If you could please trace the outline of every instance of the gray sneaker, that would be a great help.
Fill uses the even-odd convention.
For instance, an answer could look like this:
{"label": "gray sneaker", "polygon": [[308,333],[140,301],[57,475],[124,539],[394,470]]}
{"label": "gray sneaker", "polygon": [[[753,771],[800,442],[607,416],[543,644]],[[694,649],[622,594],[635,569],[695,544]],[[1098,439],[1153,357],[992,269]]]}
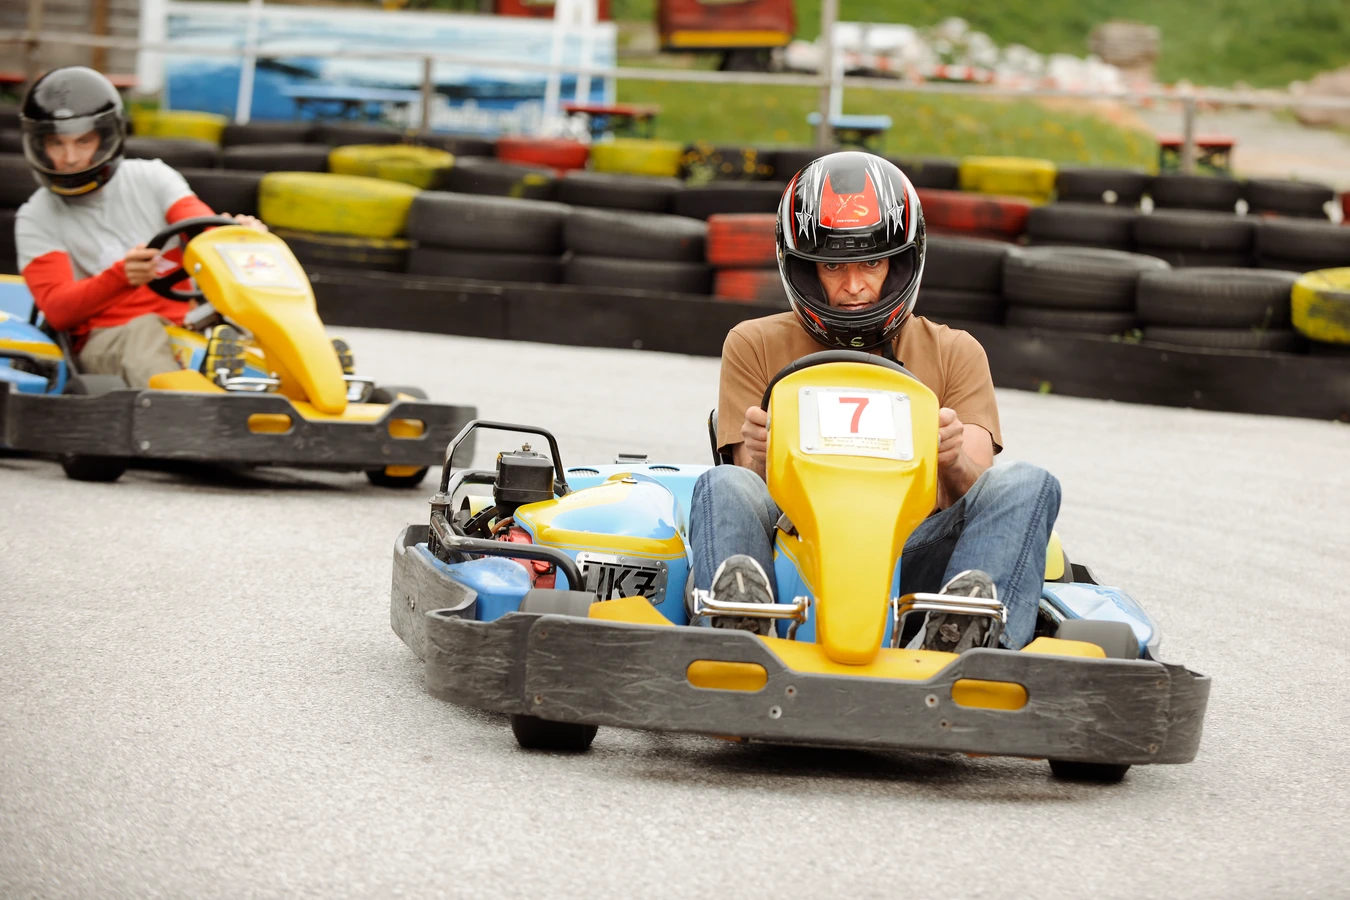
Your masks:
{"label": "gray sneaker", "polygon": [[[771,585],[763,568],[752,556],[737,554],[726,559],[718,568],[713,576],[710,593],[713,598],[727,602],[772,604],[774,600]],[[711,627],[744,630],[768,636],[773,633],[774,620],[740,616],[710,616]]]}
{"label": "gray sneaker", "polygon": [[[934,650],[958,654],[974,647],[984,647],[988,638],[992,620],[986,617],[946,613],[929,613],[926,617],[921,649]],[[953,577],[938,593],[945,595],[975,597],[992,600],[997,600],[997,589],[991,577],[981,570],[966,570]]]}

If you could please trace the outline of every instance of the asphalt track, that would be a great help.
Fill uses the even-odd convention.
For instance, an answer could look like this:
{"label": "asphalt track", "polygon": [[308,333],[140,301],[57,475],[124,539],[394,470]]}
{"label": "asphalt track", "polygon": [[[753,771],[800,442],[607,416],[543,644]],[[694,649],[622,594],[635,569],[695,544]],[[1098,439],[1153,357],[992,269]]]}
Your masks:
{"label": "asphalt track", "polygon": [[[70,483],[53,462],[0,458],[0,897],[708,897],[728,893],[745,897],[1330,898],[1350,896],[1350,691],[1350,427],[1333,423],[1134,406],[1001,391],[1007,453],[1056,472],[1065,490],[1059,526],[1072,555],[1143,601],[1164,628],[1164,655],[1214,677],[1201,755],[1189,766],[1135,768],[1119,786],[1082,786],[1053,781],[1044,762],[738,746],[711,739],[602,730],[590,754],[574,757],[522,753],[500,718],[452,707],[423,693],[419,664],[388,627],[389,553],[400,527],[425,515],[425,494],[378,491],[353,474],[134,470],[113,486]],[[621,450],[692,462],[707,458],[704,418],[715,397],[717,361],[641,352],[572,349],[349,329],[362,369],[388,382],[423,384],[435,399],[477,403],[482,416],[539,423],[557,431],[567,462],[606,461]],[[501,447],[484,438],[479,463]]]}

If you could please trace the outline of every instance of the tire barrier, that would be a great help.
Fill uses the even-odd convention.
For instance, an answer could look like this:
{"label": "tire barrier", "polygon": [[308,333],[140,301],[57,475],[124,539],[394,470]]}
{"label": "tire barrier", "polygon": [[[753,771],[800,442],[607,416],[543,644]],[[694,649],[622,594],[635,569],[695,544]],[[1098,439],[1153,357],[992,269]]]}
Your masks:
{"label": "tire barrier", "polygon": [[1156,209],[1190,209],[1234,213],[1238,199],[1242,198],[1244,184],[1231,178],[1165,173],[1153,177],[1148,190]]}
{"label": "tire barrier", "polygon": [[565,284],[596,287],[619,288],[710,295],[712,288],[712,270],[703,262],[679,262],[593,256],[571,256],[564,264],[563,280]]}
{"label": "tire barrier", "polygon": [[444,172],[442,183],[444,190],[461,193],[546,201],[552,200],[556,197],[557,180],[551,168],[523,165],[476,157],[457,159],[456,164]]}
{"label": "tire barrier", "polygon": [[18,275],[17,250],[15,244],[15,220],[17,211],[12,209],[0,209],[0,274]]}
{"label": "tire barrier", "polygon": [[412,201],[407,223],[407,235],[419,245],[451,249],[552,256],[560,255],[563,250],[563,226],[571,210],[565,205],[547,201],[506,201],[499,198],[425,190]]}
{"label": "tire barrier", "polygon": [[419,190],[409,185],[363,177],[322,173],[272,172],[263,177],[259,193],[260,216],[270,227],[372,238],[393,238],[403,234],[410,207]]}
{"label": "tire barrier", "polygon": [[1127,169],[1101,169],[1085,167],[1059,168],[1056,177],[1057,202],[1092,203],[1114,205],[1120,207],[1137,207],[1153,179],[1149,174]]}
{"label": "tire barrier", "polygon": [[797,148],[782,148],[774,150],[774,170],[772,177],[777,181],[788,182],[805,167],[821,156],[833,151],[828,150],[822,151],[815,148]]}
{"label": "tire barrier", "polygon": [[1037,203],[1048,202],[1055,191],[1056,165],[1048,160],[1011,157],[964,157],[959,164],[959,185],[961,190],[993,195],[1022,197]]}
{"label": "tire barrier", "polygon": [[1222,329],[1170,326],[1145,326],[1142,331],[1142,340],[1176,346],[1236,350],[1251,350],[1293,352],[1301,348],[1301,339],[1292,329]]}
{"label": "tire barrier", "polygon": [[222,133],[221,144],[225,147],[259,144],[288,144],[309,142],[313,136],[315,126],[313,122],[254,121],[246,124],[227,123]]}
{"label": "tire barrier", "polygon": [[348,268],[366,271],[405,272],[409,263],[409,241],[399,238],[376,238],[309,232],[278,228],[274,232],[286,242],[300,263],[306,267]]}
{"label": "tire barrier", "polygon": [[574,208],[566,218],[563,227],[563,245],[565,250],[579,256],[597,256],[644,260],[697,263],[704,266],[708,226],[704,221],[671,215]]}
{"label": "tire barrier", "polygon": [[430,147],[446,151],[457,158],[470,157],[493,157],[495,153],[495,141],[474,135],[464,135],[429,133],[423,132],[412,136],[410,140],[416,145]]}
{"label": "tire barrier", "polygon": [[681,177],[695,184],[728,181],[761,181],[775,177],[774,151],[747,147],[717,146],[704,142],[696,142],[687,146],[681,160]]}
{"label": "tire barrier", "polygon": [[1087,246],[1128,251],[1134,247],[1134,224],[1136,215],[1133,209],[1108,205],[1077,202],[1058,202],[1031,209],[1027,218],[1026,234],[1030,243],[1036,245],[1054,245]]}
{"label": "tire barrier", "polygon": [[1027,306],[1009,306],[1005,322],[1008,327],[1039,329],[1071,332],[1079,334],[1100,334],[1104,335],[1119,334],[1131,330],[1138,323],[1135,314],[1131,311],[1089,310],[1042,308]]}
{"label": "tire barrier", "polygon": [[129,159],[159,159],[174,169],[189,168],[215,168],[219,163],[220,150],[215,144],[200,140],[146,137],[127,137],[124,142],[124,156]]}
{"label": "tire barrier", "polygon": [[27,201],[40,186],[35,177],[31,166],[22,154],[0,154],[0,209],[16,209]]}
{"label": "tire barrier", "polygon": [[300,143],[278,144],[265,144],[260,143],[228,146],[222,150],[220,159],[222,168],[263,172],[329,172],[329,148],[325,145]]}
{"label": "tire barrier", "polygon": [[718,299],[732,302],[770,304],[776,305],[783,309],[789,308],[786,292],[776,266],[774,269],[755,268],[747,269],[717,269],[714,275],[713,295]]}
{"label": "tire barrier", "polygon": [[1003,322],[1006,304],[1001,294],[983,292],[923,287],[920,292],[915,312],[929,319],[958,327],[961,322]]}
{"label": "tire barrier", "polygon": [[1150,215],[1138,215],[1132,220],[1135,251],[1165,259],[1175,267],[1240,267],[1252,265],[1256,226],[1253,220],[1231,214],[1184,210],[1159,210]]}
{"label": "tire barrier", "polygon": [[1252,214],[1264,214],[1271,213],[1285,216],[1327,220],[1326,205],[1334,201],[1335,193],[1331,188],[1321,184],[1288,180],[1248,179],[1245,183],[1245,195],[1248,205],[1248,212]]}
{"label": "tire barrier", "polygon": [[717,269],[777,269],[776,215],[767,213],[750,213],[746,214],[716,214],[707,219],[707,262]]}
{"label": "tire barrier", "polygon": [[205,112],[170,110],[133,110],[130,115],[133,134],[139,137],[171,139],[188,139],[206,142],[218,147],[222,142],[222,136],[229,119],[220,115]]}
{"label": "tire barrier", "polygon": [[315,124],[310,140],[330,147],[359,144],[396,144],[404,142],[404,133],[383,126],[337,121],[320,121]]}
{"label": "tire barrier", "polygon": [[1297,331],[1315,342],[1314,349],[1322,349],[1317,345],[1328,345],[1337,352],[1350,352],[1350,268],[1338,268],[1308,273],[1297,279],[1292,291],[1292,322]]}
{"label": "tire barrier", "polygon": [[922,157],[887,157],[890,161],[899,167],[910,179],[916,189],[959,190],[959,161],[944,158]]}
{"label": "tire barrier", "polygon": [[1136,308],[1140,319],[1146,326],[1176,326],[1210,328],[1259,329],[1288,329],[1290,325],[1290,295],[1297,277],[1289,273],[1237,268],[1201,268],[1145,272],[1139,277]]}
{"label": "tire barrier", "polygon": [[604,208],[657,213],[668,213],[672,210],[674,194],[684,189],[684,183],[675,178],[653,177],[575,170],[566,173],[556,184],[556,201],[576,207]]}
{"label": "tire barrier", "polygon": [[22,145],[22,135],[20,130],[16,129],[0,129],[0,154],[22,154],[23,150]]}
{"label": "tire barrier", "polygon": [[259,191],[264,172],[230,171],[215,169],[183,169],[179,171],[195,195],[215,212],[223,214],[258,216],[259,211]]}
{"label": "tire barrier", "polygon": [[1286,219],[1266,219],[1261,222],[1256,234],[1256,250],[1257,264],[1262,268],[1278,268],[1304,272],[1350,266],[1350,227],[1337,226],[1328,222],[1316,222]]}
{"label": "tire barrier", "polygon": [[1031,205],[1026,199],[1012,197],[988,197],[953,191],[922,189],[918,193],[924,212],[926,225],[936,234],[955,234],[987,237],[1005,240],[1014,239],[1025,232]]}
{"label": "tire barrier", "polygon": [[674,214],[704,220],[715,214],[756,213],[772,213],[776,211],[786,184],[777,182],[729,182],[690,186],[674,195],[671,210]]}
{"label": "tire barrier", "polygon": [[1087,248],[1044,247],[1013,249],[1004,259],[1003,293],[1010,305],[1047,309],[1134,313],[1137,282],[1143,272],[1169,269],[1168,264],[1153,257],[1125,252]]}
{"label": "tire barrier", "polygon": [[496,283],[520,282],[542,284],[556,284],[562,281],[563,262],[560,256],[450,249],[430,246],[418,246],[409,252],[407,271],[413,275],[472,279]]}
{"label": "tire barrier", "polygon": [[576,140],[556,138],[504,137],[496,141],[495,155],[502,162],[546,167],[558,172],[585,168],[590,152],[589,146]]}
{"label": "tire barrier", "polygon": [[971,292],[1001,297],[1003,285],[1003,270],[1006,257],[1012,248],[1008,243],[997,241],[937,235],[929,238],[920,296],[922,302],[930,288],[958,292]]}
{"label": "tire barrier", "polygon": [[679,177],[684,151],[684,147],[676,142],[627,138],[621,138],[612,141],[594,144],[590,149],[591,169],[599,173],[624,174],[672,178]]}
{"label": "tire barrier", "polygon": [[454,165],[455,159],[449,152],[433,148],[408,145],[350,145],[333,148],[329,153],[327,161],[328,170],[336,174],[358,175],[405,183],[424,189],[435,188],[441,183],[447,171]]}

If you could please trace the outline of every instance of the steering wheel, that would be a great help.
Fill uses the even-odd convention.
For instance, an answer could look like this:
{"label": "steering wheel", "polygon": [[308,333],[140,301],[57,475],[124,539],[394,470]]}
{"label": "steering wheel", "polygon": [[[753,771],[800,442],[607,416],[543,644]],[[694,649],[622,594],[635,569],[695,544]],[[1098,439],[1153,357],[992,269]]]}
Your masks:
{"label": "steering wheel", "polygon": [[773,389],[780,380],[794,373],[810,367],[832,363],[849,362],[875,365],[891,369],[901,374],[917,379],[910,371],[895,361],[873,354],[851,350],[828,350],[810,354],[793,361],[781,369],[770,381],[764,392],[760,408],[768,410]]}
{"label": "steering wheel", "polygon": [[[213,215],[186,219],[169,225],[159,231],[146,245],[148,249],[162,250],[173,237],[180,237],[184,250],[190,241],[207,229],[213,227],[238,224],[233,217]],[[181,264],[172,271],[148,282],[147,286],[157,294],[167,299],[185,302],[204,299],[201,290],[184,291],[175,289],[174,285],[188,277]]]}

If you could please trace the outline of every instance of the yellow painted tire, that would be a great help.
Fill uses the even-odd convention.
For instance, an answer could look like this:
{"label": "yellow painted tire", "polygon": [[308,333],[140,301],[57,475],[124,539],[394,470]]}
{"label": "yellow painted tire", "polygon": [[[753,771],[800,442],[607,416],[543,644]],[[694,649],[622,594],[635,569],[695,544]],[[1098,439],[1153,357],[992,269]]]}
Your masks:
{"label": "yellow painted tire", "polygon": [[1012,157],[966,157],[961,160],[959,166],[959,185],[961,190],[989,194],[1017,196],[1038,202],[1047,202],[1055,190],[1057,168],[1054,163],[1048,160]]}
{"label": "yellow painted tire", "polygon": [[677,142],[627,138],[592,145],[590,153],[591,167],[594,171],[603,172],[668,177],[679,176],[684,147]]}
{"label": "yellow painted tire", "polygon": [[139,137],[180,138],[202,140],[219,146],[224,129],[228,122],[226,117],[205,112],[170,110],[139,110],[131,113],[134,134]]}
{"label": "yellow painted tire", "polygon": [[403,234],[410,205],[420,190],[410,185],[368,177],[325,173],[275,172],[263,176],[259,192],[260,217],[269,227],[377,238],[392,238]]}
{"label": "yellow painted tire", "polygon": [[1337,268],[1306,273],[1296,281],[1292,291],[1292,316],[1295,329],[1314,341],[1350,346],[1350,268]]}
{"label": "yellow painted tire", "polygon": [[335,147],[329,154],[329,169],[331,173],[370,177],[405,183],[424,189],[435,186],[444,171],[453,166],[455,159],[451,153],[435,148],[405,145],[350,145]]}

